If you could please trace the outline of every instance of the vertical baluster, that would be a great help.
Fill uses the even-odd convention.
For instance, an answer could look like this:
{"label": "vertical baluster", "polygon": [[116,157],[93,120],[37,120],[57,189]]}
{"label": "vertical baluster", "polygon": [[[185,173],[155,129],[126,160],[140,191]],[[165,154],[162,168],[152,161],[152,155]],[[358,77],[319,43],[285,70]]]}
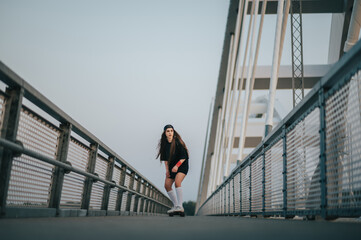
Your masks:
{"label": "vertical baluster", "polygon": [[[128,192],[127,197],[126,211],[130,216],[131,214],[131,202],[133,194],[134,193]],[[133,190],[133,188],[135,177],[135,172],[132,172],[131,174],[128,188],[131,190]]]}
{"label": "vertical baluster", "polygon": [[146,198],[142,197],[145,196],[146,192],[146,181],[144,180],[142,180],[143,189],[142,194],[143,195],[141,198],[139,213],[143,215],[144,213],[144,209],[145,199]]}
{"label": "vertical baluster", "polygon": [[[152,202],[152,213],[155,214],[156,212],[156,205],[155,201],[153,201]],[[152,193],[153,191],[152,198],[154,200],[156,199],[156,191],[152,186]]]}
{"label": "vertical baluster", "polygon": [[319,92],[319,97],[320,119],[320,132],[319,130],[320,136],[320,171],[321,203],[321,217],[325,219],[327,218],[327,188],[326,183],[327,185],[326,166],[326,117],[325,100],[324,91],[322,88]]}
{"label": "vertical baluster", "polygon": [[[149,211],[150,200],[149,199],[145,199],[146,203],[145,201],[145,211],[148,215]],[[150,184],[148,183],[146,183],[147,193],[147,197],[150,197]]]}
{"label": "vertical baluster", "polygon": [[[5,101],[3,121],[1,132],[1,138],[14,142],[16,141],[16,138],[19,124],[22,102],[24,93],[24,89],[19,87],[17,88],[7,88],[6,93],[9,97]],[[6,202],[8,191],[11,172],[12,165],[13,161],[14,153],[10,150],[0,147],[0,211],[1,215],[6,215]]]}
{"label": "vertical baluster", "polygon": [[227,188],[227,184],[224,184],[222,188],[223,198],[223,214],[226,214],[227,212],[227,193],[226,195]]}
{"label": "vertical baluster", "polygon": [[230,183],[231,179],[228,183],[228,212],[230,215],[230,189],[231,181]]}
{"label": "vertical baluster", "polygon": [[154,195],[153,188],[150,184],[150,187],[149,192],[150,190],[149,198],[150,196],[149,205],[149,214],[150,212],[152,216],[153,212],[153,204],[154,206],[153,201],[153,197]]}
{"label": "vertical baluster", "polygon": [[[134,210],[133,210],[137,215],[138,213],[138,208],[139,200],[140,196],[138,195],[136,195],[135,197]],[[138,175],[137,184],[136,192],[140,194],[141,182],[142,180]]]}
{"label": "vertical baluster", "polygon": [[262,148],[262,209],[263,217],[267,217],[265,215],[265,147],[267,146],[263,145]]}
{"label": "vertical baluster", "polygon": [[[156,201],[155,203],[155,213],[158,214],[159,209],[159,205]],[[155,200],[158,201],[159,199],[159,193],[156,189],[155,194]]]}
{"label": "vertical baluster", "polygon": [[[120,211],[121,214],[121,209],[123,197],[123,195],[125,191],[122,189],[118,189],[118,191],[116,203],[116,211]],[[121,171],[119,183],[120,186],[124,186],[125,182],[126,174],[126,170],[127,168],[124,164],[121,168]]]}
{"label": "vertical baluster", "polygon": [[[92,187],[94,181],[92,178],[86,177],[84,184],[82,199],[81,205],[81,209],[84,209],[89,210],[90,200],[91,195]],[[87,172],[92,173],[94,173],[95,170],[95,166],[99,145],[96,143],[90,145],[90,149],[87,167]]]}
{"label": "vertical baluster", "polygon": [[234,183],[234,177],[236,176],[233,176],[232,185],[233,190],[232,191],[233,205],[233,213],[235,213],[235,198]]}
{"label": "vertical baluster", "polygon": [[283,177],[283,214],[285,218],[288,218],[287,209],[287,148],[286,129],[286,125],[283,125],[282,135],[283,143],[283,155],[282,153],[283,159],[283,173],[282,171]]}
{"label": "vertical baluster", "polygon": [[[110,193],[111,189],[111,186],[106,184],[104,187],[102,203],[101,210],[108,210],[109,200]],[[115,159],[112,155],[111,157],[109,157],[107,166],[106,179],[108,181],[112,181],[113,174],[114,170]]]}
{"label": "vertical baluster", "polygon": [[[60,203],[65,173],[69,173],[70,172],[65,172],[63,168],[59,167],[55,167],[52,176],[51,185],[51,189],[49,193],[49,199],[48,208],[57,208],[57,214],[59,214]],[[67,163],[67,158],[70,141],[71,133],[71,128],[72,128],[71,124],[61,124],[60,126],[61,132],[58,140],[56,156],[56,160],[60,162]]]}
{"label": "vertical baluster", "polygon": [[240,166],[240,173],[239,171],[240,176],[239,185],[240,183],[240,188],[239,192],[240,196],[239,200],[240,208],[240,215],[242,215],[242,169]]}
{"label": "vertical baluster", "polygon": [[252,178],[251,180],[252,174],[252,166],[251,164],[253,160],[253,158],[250,158],[249,165],[249,213],[251,216],[252,208]]}

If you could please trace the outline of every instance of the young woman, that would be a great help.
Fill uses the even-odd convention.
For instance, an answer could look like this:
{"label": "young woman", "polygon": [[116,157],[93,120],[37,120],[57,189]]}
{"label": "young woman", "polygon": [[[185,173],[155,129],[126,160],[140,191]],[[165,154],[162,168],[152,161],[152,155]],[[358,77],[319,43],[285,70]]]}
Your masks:
{"label": "young woman", "polygon": [[[187,148],[181,137],[174,129],[172,125],[166,125],[160,139],[158,147],[159,151],[157,157],[158,158],[159,156],[161,161],[164,161],[166,170],[165,188],[169,196],[173,203],[173,207],[168,211],[168,213],[176,211],[184,212],[183,205],[182,207],[183,200],[181,184],[185,177],[188,171],[189,166],[188,161],[189,156]],[[173,182],[175,184],[176,195],[172,188]]]}

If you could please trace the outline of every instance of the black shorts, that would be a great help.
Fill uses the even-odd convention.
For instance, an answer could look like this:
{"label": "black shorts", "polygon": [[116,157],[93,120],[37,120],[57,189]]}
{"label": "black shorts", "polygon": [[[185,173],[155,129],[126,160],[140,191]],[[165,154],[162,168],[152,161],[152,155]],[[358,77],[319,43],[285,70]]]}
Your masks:
{"label": "black shorts", "polygon": [[176,174],[180,172],[185,174],[186,176],[187,174],[189,169],[188,160],[187,160],[185,161],[184,161],[180,167],[179,167],[177,172],[172,172],[172,171],[171,167],[169,170],[170,174],[170,178],[173,179],[175,179],[176,175]]}

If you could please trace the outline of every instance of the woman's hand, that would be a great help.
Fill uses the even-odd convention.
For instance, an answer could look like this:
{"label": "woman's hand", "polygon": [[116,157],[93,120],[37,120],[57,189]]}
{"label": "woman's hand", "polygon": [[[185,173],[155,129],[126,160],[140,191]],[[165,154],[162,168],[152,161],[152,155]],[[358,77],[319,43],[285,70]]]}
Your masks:
{"label": "woman's hand", "polygon": [[172,173],[173,171],[174,173],[178,171],[178,167],[176,166],[175,165],[172,169]]}

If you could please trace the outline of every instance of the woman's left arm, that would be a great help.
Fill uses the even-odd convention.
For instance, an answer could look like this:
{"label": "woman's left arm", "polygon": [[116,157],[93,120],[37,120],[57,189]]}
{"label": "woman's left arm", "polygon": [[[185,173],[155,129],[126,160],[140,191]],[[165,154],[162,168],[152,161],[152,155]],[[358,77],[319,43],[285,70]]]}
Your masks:
{"label": "woman's left arm", "polygon": [[178,169],[186,159],[180,159],[177,163],[172,169],[172,172],[177,172],[178,170]]}
{"label": "woman's left arm", "polygon": [[178,151],[177,155],[179,158],[180,159],[172,169],[172,172],[177,172],[179,167],[180,167],[185,160],[188,159],[188,156],[185,148],[180,144],[176,145],[177,147],[177,153]]}

